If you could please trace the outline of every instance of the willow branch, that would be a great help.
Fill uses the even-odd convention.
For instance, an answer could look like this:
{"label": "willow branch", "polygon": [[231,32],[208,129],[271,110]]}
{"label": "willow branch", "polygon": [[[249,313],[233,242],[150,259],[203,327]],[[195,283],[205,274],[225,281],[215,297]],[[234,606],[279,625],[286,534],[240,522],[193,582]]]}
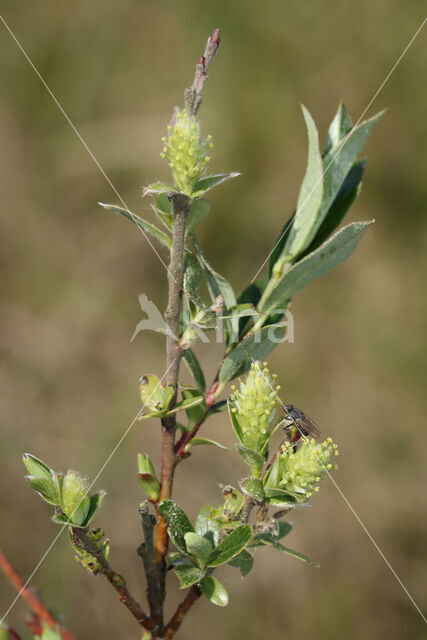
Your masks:
{"label": "willow branch", "polygon": [[26,584],[0,549],[0,569],[22,596],[36,616],[52,629],[60,628],[60,630],[63,640],[75,640],[74,636],[70,633],[62,626],[58,622],[45,605],[32,589]]}
{"label": "willow branch", "polygon": [[149,513],[148,501],[145,501],[140,504],[139,510],[144,537],[144,542],[138,547],[137,551],[138,555],[142,558],[147,584],[146,594],[150,609],[150,616],[155,623],[160,628],[162,625],[162,602],[159,590],[158,572],[154,556],[154,530],[156,523],[156,518]]}
{"label": "willow branch", "polygon": [[175,446],[175,453],[178,461],[185,456],[185,447],[196,435],[200,428],[207,418],[210,410],[216,399],[215,394],[218,387],[218,373],[205,398],[206,409],[203,415],[191,431],[185,431]]}
{"label": "willow branch", "polygon": [[92,541],[87,534],[87,529],[73,527],[72,532],[75,543],[82,548],[88,553],[96,558],[101,567],[101,572],[107,579],[116,591],[120,600],[128,609],[141,626],[146,629],[151,630],[155,628],[153,621],[144,613],[141,606],[135,599],[130,592],[123,577],[115,571],[114,571],[105,557],[103,550],[98,548]]}
{"label": "willow branch", "polygon": [[170,640],[178,630],[182,623],[183,619],[193,605],[202,594],[198,586],[193,585],[182,602],[178,607],[175,613],[166,627],[164,635],[164,640]]}
{"label": "willow branch", "polygon": [[196,70],[192,86],[185,90],[185,106],[187,111],[192,115],[196,115],[199,108],[202,103],[202,93],[208,77],[207,72],[217,52],[220,42],[219,29],[215,29],[208,39],[204,54],[200,57],[196,65]]}

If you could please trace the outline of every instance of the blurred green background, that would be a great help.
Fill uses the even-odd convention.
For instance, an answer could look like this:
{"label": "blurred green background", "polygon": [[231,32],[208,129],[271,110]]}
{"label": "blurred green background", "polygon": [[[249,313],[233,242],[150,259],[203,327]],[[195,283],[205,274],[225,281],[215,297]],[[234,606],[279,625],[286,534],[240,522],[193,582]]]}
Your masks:
{"label": "blurred green background", "polygon": [[[130,208],[152,220],[149,201],[140,198],[142,184],[169,177],[159,143],[173,108],[192,79],[195,64],[213,27],[221,27],[222,44],[211,71],[200,116],[204,131],[215,137],[212,171],[239,170],[243,176],[213,191],[211,217],[199,228],[199,238],[210,260],[240,291],[263,262],[281,225],[293,209],[305,167],[306,135],[299,103],[307,104],[323,136],[341,98],[356,121],[425,17],[425,4],[421,0],[323,1],[217,2],[121,0],[15,2],[3,0],[3,16]],[[1,362],[0,366],[1,432],[0,461],[1,544],[24,577],[29,575],[59,529],[49,521],[49,508],[34,496],[23,480],[22,452],[30,451],[62,471],[75,466],[92,479],[139,409],[137,380],[145,372],[164,372],[163,338],[143,332],[130,344],[135,325],[142,317],[137,297],[141,291],[162,308],[166,305],[165,270],[141,234],[132,225],[99,208],[96,201],[119,202],[114,193],[4,27],[0,31],[2,95],[0,105]],[[425,605],[426,535],[425,470],[426,428],[426,239],[426,34],[423,30],[366,115],[388,106],[389,110],[367,143],[368,166],[362,193],[351,213],[351,219],[377,219],[351,260],[307,288],[294,301],[295,343],[281,345],[270,358],[271,369],[278,372],[284,399],[302,407],[341,446],[340,468],[335,479],[417,602]],[[327,481],[310,509],[293,513],[294,530],[286,543],[320,562],[320,571],[266,549],[257,552],[255,568],[244,583],[233,568],[219,574],[232,595],[229,607],[221,611],[206,601],[199,603],[178,637],[233,640],[254,640],[267,633],[270,640],[415,639],[426,637],[422,620],[333,485]],[[33,582],[80,640],[95,638],[138,638],[138,628],[102,578],[92,578],[75,563],[64,535],[49,553]],[[158,427],[154,422],[135,425],[97,482],[109,494],[98,522],[112,540],[111,564],[126,575],[136,595],[143,595],[142,568],[134,550],[142,540],[136,509],[142,496],[136,481],[136,451],[159,451]],[[244,470],[234,453],[200,448],[177,472],[176,497],[193,517],[204,502],[220,503],[220,482],[237,482]],[[204,433],[232,446],[234,439],[224,414],[208,423]],[[200,345],[196,351],[212,376],[219,351],[215,345]],[[16,595],[0,575],[0,614]],[[20,600],[8,619],[24,633],[25,606]],[[176,577],[170,576],[170,610],[178,599]]]}

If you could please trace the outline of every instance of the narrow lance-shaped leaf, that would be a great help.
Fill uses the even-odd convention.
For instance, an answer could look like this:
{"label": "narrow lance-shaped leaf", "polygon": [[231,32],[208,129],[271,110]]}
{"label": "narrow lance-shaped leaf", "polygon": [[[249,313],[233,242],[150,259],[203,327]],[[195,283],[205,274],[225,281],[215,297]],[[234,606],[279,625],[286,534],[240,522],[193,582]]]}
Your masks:
{"label": "narrow lance-shaped leaf", "polygon": [[213,551],[208,560],[208,567],[215,567],[223,564],[231,560],[235,556],[237,555],[248,545],[252,538],[252,528],[248,525],[241,525],[232,531]]}
{"label": "narrow lance-shaped leaf", "polygon": [[354,251],[367,228],[371,225],[372,221],[361,223],[351,223],[337,232],[314,252],[310,254],[297,263],[286,272],[278,282],[276,286],[260,304],[260,310],[267,314],[284,305],[299,291],[310,283],[342,262]]}
{"label": "narrow lance-shaped leaf", "polygon": [[285,331],[285,327],[278,325],[270,325],[264,327],[258,332],[249,336],[240,342],[227,356],[224,360],[219,373],[220,389],[229,381],[238,375],[242,375],[250,366],[253,361],[261,361],[266,358],[282,339]]}
{"label": "narrow lance-shaped leaf", "polygon": [[330,207],[315,237],[305,252],[302,257],[311,253],[317,249],[339,226],[357,197],[360,191],[362,178],[368,161],[364,159],[354,164],[344,181],[339,192]]}
{"label": "narrow lance-shaped leaf", "polygon": [[337,112],[329,127],[327,140],[322,154],[325,155],[329,152],[331,148],[339,144],[340,141],[350,132],[353,127],[352,121],[342,101],[340,101]]}
{"label": "narrow lance-shaped leaf", "polygon": [[318,563],[313,561],[303,554],[295,551],[284,546],[278,542],[266,540],[265,544],[293,557],[303,561],[315,567],[319,567]]}
{"label": "narrow lance-shaped leaf", "polygon": [[201,195],[205,193],[216,186],[232,178],[238,177],[241,174],[237,172],[233,172],[229,173],[225,173],[207,176],[204,177],[197,181],[193,187],[192,192],[192,197],[196,197]]}
{"label": "narrow lance-shaped leaf", "polygon": [[330,148],[328,152],[323,158],[323,172],[324,190],[322,203],[318,219],[318,227],[320,226],[339,190],[371,132],[382,116],[384,112],[380,112],[375,116],[355,127],[336,145]]}
{"label": "narrow lance-shaped leaf", "polygon": [[124,208],[114,205],[105,204],[100,202],[99,204],[105,209],[112,211],[123,216],[131,221],[145,233],[149,235],[158,241],[170,250],[172,249],[172,241],[168,235],[153,224],[146,221],[136,214]]}
{"label": "narrow lance-shaped leaf", "polygon": [[284,260],[291,261],[306,248],[314,236],[318,227],[317,220],[322,201],[323,191],[323,166],[320,152],[317,128],[308,110],[302,105],[303,113],[307,128],[309,144],[307,167],[299,195],[294,219],[286,242],[283,251]]}
{"label": "narrow lance-shaped leaf", "polygon": [[220,443],[211,439],[203,438],[192,438],[185,447],[185,452],[188,452],[193,446],[204,445],[209,445],[214,446],[223,450],[227,450],[228,448]]}
{"label": "narrow lance-shaped leaf", "polygon": [[186,365],[188,369],[192,375],[200,391],[203,393],[206,391],[206,384],[205,380],[204,375],[199,362],[193,351],[189,348],[184,354],[183,358]]}

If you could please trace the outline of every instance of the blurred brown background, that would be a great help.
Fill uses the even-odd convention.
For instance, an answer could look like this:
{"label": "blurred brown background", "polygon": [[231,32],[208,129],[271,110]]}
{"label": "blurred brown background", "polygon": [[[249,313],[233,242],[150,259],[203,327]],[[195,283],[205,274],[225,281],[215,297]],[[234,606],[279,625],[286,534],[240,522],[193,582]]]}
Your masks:
{"label": "blurred brown background", "polygon": [[[282,223],[294,207],[305,165],[306,135],[299,104],[304,101],[317,121],[323,138],[341,97],[356,121],[425,16],[422,0],[270,2],[112,0],[21,2],[4,1],[2,14],[130,208],[152,220],[149,201],[140,199],[141,186],[155,179],[168,179],[167,165],[160,158],[161,139],[174,104],[182,104],[182,91],[192,80],[194,65],[212,28],[220,26],[223,41],[210,75],[201,116],[204,132],[214,135],[213,171],[240,170],[243,176],[212,192],[213,213],[199,228],[199,237],[212,263],[241,291],[263,262]],[[143,332],[130,344],[135,325],[142,317],[137,296],[143,291],[162,308],[165,304],[165,270],[141,234],[126,221],[100,209],[96,201],[117,202],[116,196],[3,26],[0,31],[2,96],[0,101],[1,365],[0,371],[1,431],[0,464],[1,544],[24,577],[32,570],[59,529],[49,521],[50,509],[25,486],[21,452],[30,451],[60,470],[76,466],[92,479],[138,410],[137,380],[144,372],[164,372],[163,338]],[[278,373],[285,400],[302,407],[339,443],[341,454],[336,480],[415,599],[425,606],[426,532],[425,474],[426,272],[426,34],[423,30],[367,114],[390,108],[366,146],[369,160],[363,191],[350,217],[377,221],[349,262],[303,291],[294,301],[295,343],[280,346],[269,360]],[[287,544],[321,562],[320,571],[266,549],[257,552],[255,568],[244,583],[233,568],[219,573],[232,595],[229,607],[222,611],[203,600],[182,629],[180,638],[255,640],[263,634],[274,640],[425,638],[425,625],[332,484],[327,482],[309,510],[296,511]],[[92,578],[74,562],[65,535],[51,551],[34,580],[48,603],[60,612],[77,638],[138,638],[138,628],[101,578]],[[136,451],[158,451],[158,427],[154,422],[135,425],[96,484],[109,492],[98,522],[112,539],[111,563],[127,576],[136,594],[143,594],[142,570],[134,551],[141,538],[136,508],[142,495],[136,481]],[[176,497],[193,517],[203,502],[220,502],[219,482],[236,482],[244,470],[234,453],[200,448],[177,472]],[[213,419],[203,432],[231,446],[234,440],[226,415]],[[212,376],[218,353],[216,347],[200,345],[197,352]],[[0,575],[0,614],[5,611],[15,594]],[[8,620],[24,632],[25,605],[19,601]],[[177,597],[175,576],[170,576],[171,606]]]}

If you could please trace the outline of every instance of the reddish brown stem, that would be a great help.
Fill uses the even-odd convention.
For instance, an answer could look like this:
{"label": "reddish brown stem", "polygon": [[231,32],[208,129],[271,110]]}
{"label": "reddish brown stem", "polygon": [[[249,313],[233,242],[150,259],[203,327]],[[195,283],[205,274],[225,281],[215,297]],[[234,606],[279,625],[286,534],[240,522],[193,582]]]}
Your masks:
{"label": "reddish brown stem", "polygon": [[113,570],[106,558],[103,551],[94,544],[87,534],[88,529],[72,527],[73,541],[87,552],[96,558],[101,567],[100,572],[106,577],[118,594],[119,599],[128,609],[141,626],[151,631],[155,628],[155,624],[143,611],[141,605],[137,602],[128,589],[125,579],[119,574]]}
{"label": "reddish brown stem", "polygon": [[75,640],[74,636],[61,626],[41,600],[29,586],[27,586],[21,577],[14,568],[0,549],[0,569],[22,596],[29,606],[32,611],[36,614],[38,618],[51,628],[54,629],[59,627],[63,640]]}
{"label": "reddish brown stem", "polygon": [[185,453],[185,448],[188,443],[194,438],[200,428],[205,421],[209,413],[209,412],[215,401],[215,394],[218,388],[218,374],[207,394],[205,399],[206,405],[206,409],[204,414],[195,426],[193,430],[185,432],[183,434],[177,443],[175,447],[175,454],[179,461],[184,455]]}
{"label": "reddish brown stem", "polygon": [[163,636],[164,640],[170,640],[175,634],[178,630],[186,614],[201,595],[201,591],[198,587],[194,585],[188,592],[186,597],[178,607],[175,613],[166,627],[165,632]]}

